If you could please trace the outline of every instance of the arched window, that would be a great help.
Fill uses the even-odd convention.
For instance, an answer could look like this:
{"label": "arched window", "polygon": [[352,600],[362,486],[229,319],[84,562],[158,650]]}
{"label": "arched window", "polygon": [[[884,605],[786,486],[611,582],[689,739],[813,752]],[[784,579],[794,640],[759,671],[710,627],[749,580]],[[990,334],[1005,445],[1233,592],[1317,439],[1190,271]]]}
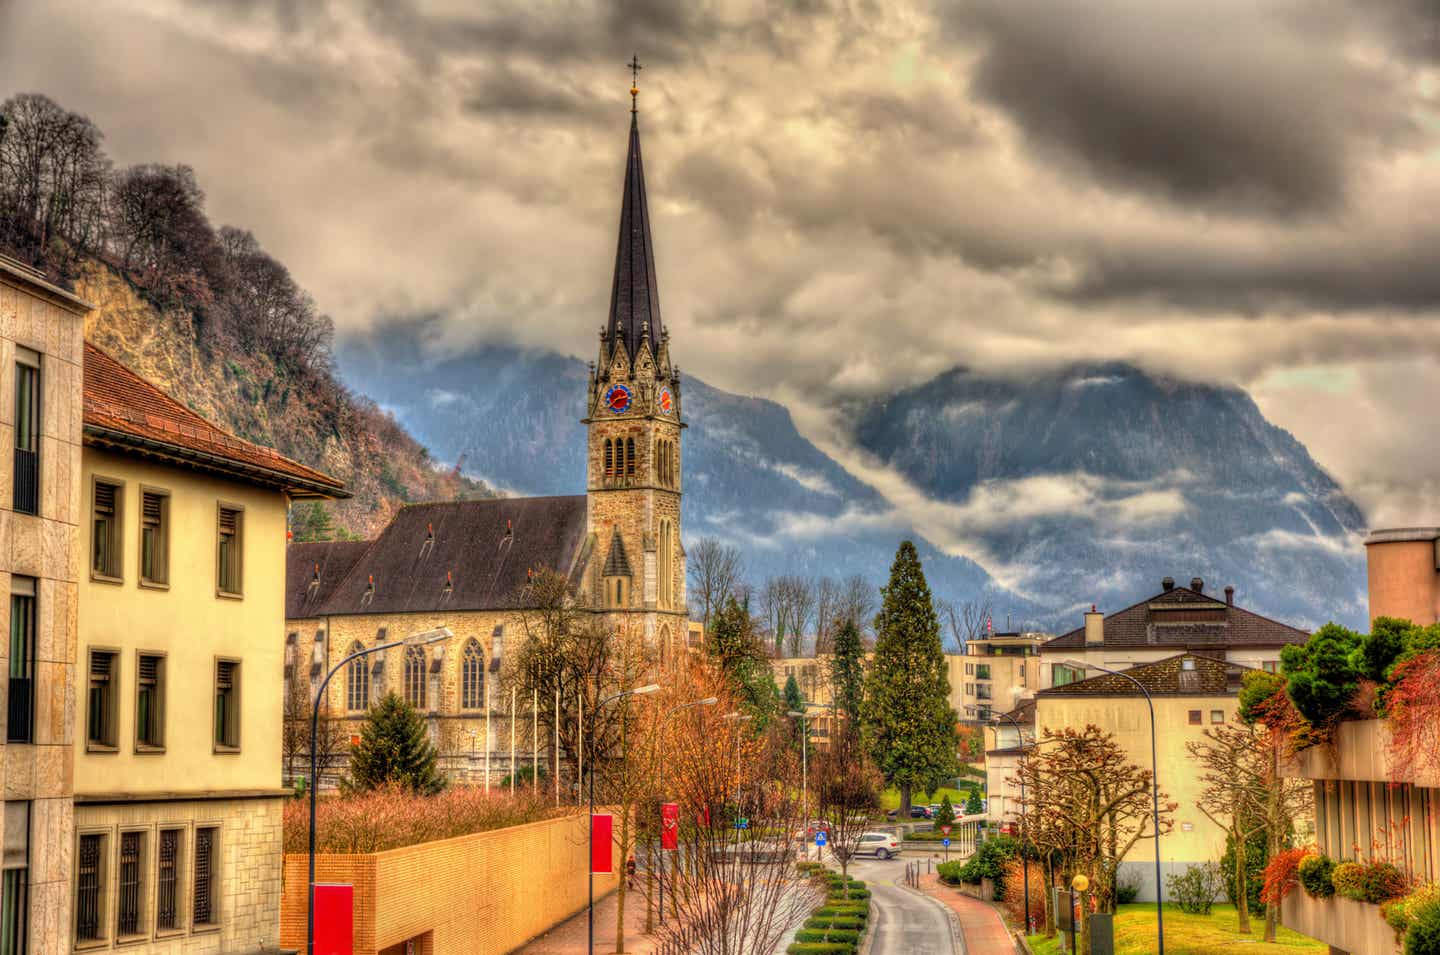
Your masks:
{"label": "arched window", "polygon": [[418,709],[425,709],[427,693],[426,655],[423,647],[407,647],[404,659],[403,684],[406,701]]}
{"label": "arched window", "polygon": [[461,667],[461,708],[466,709],[481,709],[484,704],[484,655],[480,644],[472,638],[467,644],[463,653]]}
{"label": "arched window", "polygon": [[668,442],[662,440],[659,444],[659,480],[662,485],[668,484],[669,467],[668,466],[670,448]]}
{"label": "arched window", "polygon": [[668,608],[671,604],[672,586],[672,565],[671,561],[672,545],[672,526],[668,520],[661,520],[659,531],[659,542],[658,593],[660,606]]}
{"label": "arched window", "polygon": [[[368,709],[370,694],[370,675],[366,658],[360,657],[351,661],[346,668],[346,708],[351,711],[362,711]],[[362,643],[356,642],[350,649],[348,655],[356,653],[363,649]]]}
{"label": "arched window", "polygon": [[625,473],[630,476],[635,475],[635,447],[633,437],[626,440],[626,469]]}
{"label": "arched window", "polygon": [[604,475],[607,477],[614,475],[614,452],[612,440],[607,438],[604,442],[604,449],[603,453],[604,459]]}
{"label": "arched window", "polygon": [[662,666],[666,664],[672,649],[671,645],[672,637],[670,627],[666,625],[661,628],[659,639],[659,657]]}
{"label": "arched window", "polygon": [[678,444],[671,443],[671,451],[668,461],[671,473],[670,478],[670,487],[679,488],[680,470]]}

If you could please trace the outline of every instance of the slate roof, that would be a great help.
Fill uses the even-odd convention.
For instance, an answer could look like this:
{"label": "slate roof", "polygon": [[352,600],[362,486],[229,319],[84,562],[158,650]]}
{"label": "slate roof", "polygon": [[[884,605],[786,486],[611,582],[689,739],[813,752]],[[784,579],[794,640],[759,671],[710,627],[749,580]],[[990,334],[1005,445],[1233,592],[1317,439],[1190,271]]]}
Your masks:
{"label": "slate roof", "polygon": [[335,541],[291,543],[287,550],[286,599],[286,619],[300,619],[314,617],[338,585],[369,548],[374,541]]}
{"label": "slate roof", "polygon": [[606,330],[607,341],[613,342],[616,333],[624,333],[629,358],[633,364],[641,340],[642,328],[647,322],[650,341],[657,348],[664,334],[658,298],[658,290],[636,113],[632,113],[631,125],[611,299]]}
{"label": "slate roof", "polygon": [[[1183,653],[1156,662],[1134,666],[1122,671],[1139,682],[1153,696],[1230,696],[1238,693],[1241,677],[1251,668],[1219,660],[1201,654]],[[1071,697],[1140,697],[1142,692],[1127,678],[1115,674],[1102,673],[1087,679],[1039,691],[1036,698]],[[1185,660],[1194,661],[1193,669],[1185,670]]]}
{"label": "slate roof", "polygon": [[[1104,647],[1172,647],[1178,649],[1244,647],[1272,647],[1304,643],[1308,638],[1308,632],[1279,622],[1191,589],[1179,586],[1104,617]],[[1082,626],[1041,644],[1041,653],[1084,648],[1086,631]]]}
{"label": "slate roof", "polygon": [[633,577],[632,571],[624,545],[622,536],[617,531],[613,534],[609,552],[602,570],[602,577]]}
{"label": "slate roof", "polygon": [[361,554],[313,615],[344,615],[416,612],[519,609],[518,598],[531,570],[552,569],[577,579],[589,546],[585,495],[518,498],[503,498],[408,505],[400,509],[386,528]]}
{"label": "slate roof", "polygon": [[284,490],[294,497],[350,497],[339,480],[286,457],[275,450],[233,436],[181,404],[92,343],[84,343],[83,392],[83,425],[86,444],[158,456],[193,468]]}

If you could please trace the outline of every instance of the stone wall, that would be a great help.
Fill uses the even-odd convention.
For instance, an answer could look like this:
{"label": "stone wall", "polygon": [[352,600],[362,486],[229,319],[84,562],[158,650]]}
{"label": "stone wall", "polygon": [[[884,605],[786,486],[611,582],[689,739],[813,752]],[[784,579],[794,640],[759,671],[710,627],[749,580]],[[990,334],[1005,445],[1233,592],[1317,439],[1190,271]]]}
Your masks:
{"label": "stone wall", "polygon": [[[354,955],[377,955],[414,939],[416,951],[436,955],[504,955],[586,907],[588,854],[585,815],[577,815],[366,855],[322,855],[317,858],[317,882],[354,885]],[[285,946],[304,950],[308,902],[307,856],[286,855],[281,940]],[[596,898],[615,888],[618,876],[595,876]]]}

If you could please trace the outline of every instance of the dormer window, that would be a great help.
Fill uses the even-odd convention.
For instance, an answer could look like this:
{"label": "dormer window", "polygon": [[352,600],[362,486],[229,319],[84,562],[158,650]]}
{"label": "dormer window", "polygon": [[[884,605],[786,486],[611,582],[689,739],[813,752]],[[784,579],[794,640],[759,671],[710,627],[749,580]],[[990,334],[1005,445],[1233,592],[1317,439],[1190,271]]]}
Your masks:
{"label": "dormer window", "polygon": [[1196,662],[1194,658],[1188,657],[1182,660],[1182,671],[1194,671],[1196,668]]}

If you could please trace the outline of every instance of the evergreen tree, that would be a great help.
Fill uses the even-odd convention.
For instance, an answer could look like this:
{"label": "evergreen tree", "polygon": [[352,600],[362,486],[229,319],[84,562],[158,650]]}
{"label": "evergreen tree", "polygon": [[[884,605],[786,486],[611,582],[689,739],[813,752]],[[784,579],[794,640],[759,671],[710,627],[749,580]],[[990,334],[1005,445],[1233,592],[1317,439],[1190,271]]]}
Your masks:
{"label": "evergreen tree", "polygon": [[[787,677],[783,691],[783,699],[785,710],[789,712],[805,712],[805,700],[793,673]],[[791,724],[791,742],[798,748],[801,744],[801,737],[803,721],[794,719]]]}
{"label": "evergreen tree", "polygon": [[754,719],[754,730],[761,731],[780,710],[781,700],[770,663],[758,636],[747,606],[731,597],[714,617],[712,628],[706,633],[706,649],[711,659],[725,675],[742,706]]}
{"label": "evergreen tree", "polygon": [[295,505],[292,512],[291,529],[294,540],[298,542],[325,541],[336,539],[337,534],[333,519],[328,509],[319,500]]}
{"label": "evergreen tree", "polygon": [[350,753],[350,776],[344,788],[354,791],[366,791],[393,784],[420,794],[434,794],[444,788],[444,780],[437,768],[437,752],[427,733],[424,720],[412,706],[394,692],[390,692],[368,711],[359,742]]}
{"label": "evergreen tree", "polygon": [[843,714],[847,726],[858,727],[860,723],[864,698],[864,647],[859,628],[853,619],[847,619],[841,624],[834,638],[832,659],[830,664],[833,699],[838,714]]}
{"label": "evergreen tree", "polygon": [[864,726],[873,757],[887,784],[898,786],[901,795],[900,818],[908,818],[914,789],[931,790],[957,772],[955,753],[955,715],[949,704],[949,688],[938,620],[914,544],[907,540],[900,544],[887,585],[882,590],[882,608],[878,616],[875,655],[866,684]]}
{"label": "evergreen tree", "polygon": [[984,804],[979,794],[978,790],[972,789],[969,793],[964,809],[965,816],[979,815],[985,812]]}
{"label": "evergreen tree", "polygon": [[943,797],[935,819],[936,825],[945,825],[952,824],[955,819],[954,807],[947,792]]}

